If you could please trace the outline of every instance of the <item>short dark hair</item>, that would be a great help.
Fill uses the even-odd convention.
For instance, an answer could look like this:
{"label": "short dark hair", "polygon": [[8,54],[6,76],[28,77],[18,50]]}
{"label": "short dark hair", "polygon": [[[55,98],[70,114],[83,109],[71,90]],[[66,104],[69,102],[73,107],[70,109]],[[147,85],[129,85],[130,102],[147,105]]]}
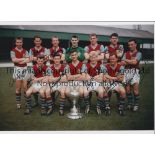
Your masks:
{"label": "short dark hair", "polygon": [[137,44],[137,40],[133,38],[131,39],[130,40],[129,38],[128,43],[134,41],[135,43],[136,44]]}
{"label": "short dark hair", "polygon": [[88,36],[90,37],[94,36],[97,37],[96,33],[93,33]]}
{"label": "short dark hair", "polygon": [[112,52],[109,56],[109,58],[112,56],[116,56],[114,57],[118,58],[117,54],[113,53]]}
{"label": "short dark hair", "polygon": [[72,49],[70,52],[70,55],[75,52],[77,53],[77,50],[76,49]]}
{"label": "short dark hair", "polygon": [[61,59],[61,55],[59,53],[55,52],[54,51],[53,58],[59,56]]}
{"label": "short dark hair", "polygon": [[79,39],[77,35],[72,35],[71,39],[72,38],[76,38]]}
{"label": "short dark hair", "polygon": [[52,35],[51,40],[54,38],[60,39],[57,37],[59,36],[53,36]]}
{"label": "short dark hair", "polygon": [[110,38],[115,37],[119,38],[118,37],[120,36],[116,33],[112,33],[110,36]]}
{"label": "short dark hair", "polygon": [[41,36],[37,35],[34,36],[34,41],[36,38],[40,38],[40,40],[42,40]]}
{"label": "short dark hair", "polygon": [[44,55],[41,54],[37,56],[37,59],[44,59]]}
{"label": "short dark hair", "polygon": [[15,38],[15,42],[17,40],[22,40],[23,42],[23,37],[19,36]]}

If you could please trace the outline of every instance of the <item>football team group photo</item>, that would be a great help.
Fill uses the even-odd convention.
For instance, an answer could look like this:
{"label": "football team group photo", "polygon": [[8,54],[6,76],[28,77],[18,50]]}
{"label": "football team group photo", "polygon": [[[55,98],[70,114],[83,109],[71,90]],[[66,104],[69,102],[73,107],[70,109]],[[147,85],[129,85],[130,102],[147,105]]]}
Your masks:
{"label": "football team group photo", "polygon": [[[1,130],[48,130],[52,131],[59,130],[149,130],[153,129],[154,123],[154,98],[153,94],[154,78],[153,80],[154,68],[154,34],[145,30],[142,30],[140,26],[136,29],[114,28],[111,29],[107,27],[107,35],[106,29],[101,31],[102,26],[96,26],[96,30],[90,26],[89,30],[84,31],[87,25],[80,26],[81,32],[61,32],[57,28],[54,33],[52,30],[41,31],[32,26],[33,29],[22,30],[9,26],[4,26],[0,27],[1,34],[0,39],[2,44],[0,49],[2,54],[7,48],[7,54],[1,55],[3,60],[0,64],[1,92],[0,90],[1,102],[1,108],[0,112],[1,120]],[[48,28],[53,26],[49,24]]]}

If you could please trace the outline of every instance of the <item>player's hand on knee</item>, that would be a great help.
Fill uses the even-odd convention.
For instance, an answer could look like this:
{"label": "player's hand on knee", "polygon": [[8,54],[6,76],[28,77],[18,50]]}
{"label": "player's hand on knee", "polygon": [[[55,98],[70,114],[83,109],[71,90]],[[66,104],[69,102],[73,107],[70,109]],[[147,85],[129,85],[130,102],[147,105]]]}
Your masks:
{"label": "player's hand on knee", "polygon": [[44,83],[48,83],[48,78],[45,78],[41,81]]}
{"label": "player's hand on knee", "polygon": [[86,80],[91,80],[91,78],[88,74],[86,77]]}

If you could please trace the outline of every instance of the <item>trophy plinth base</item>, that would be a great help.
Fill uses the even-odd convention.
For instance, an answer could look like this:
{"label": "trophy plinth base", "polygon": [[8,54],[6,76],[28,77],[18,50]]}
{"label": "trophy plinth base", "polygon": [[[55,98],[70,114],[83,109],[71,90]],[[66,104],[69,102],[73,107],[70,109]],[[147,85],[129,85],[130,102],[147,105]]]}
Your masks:
{"label": "trophy plinth base", "polygon": [[83,114],[79,113],[71,113],[67,114],[67,117],[71,119],[81,119],[83,116]]}

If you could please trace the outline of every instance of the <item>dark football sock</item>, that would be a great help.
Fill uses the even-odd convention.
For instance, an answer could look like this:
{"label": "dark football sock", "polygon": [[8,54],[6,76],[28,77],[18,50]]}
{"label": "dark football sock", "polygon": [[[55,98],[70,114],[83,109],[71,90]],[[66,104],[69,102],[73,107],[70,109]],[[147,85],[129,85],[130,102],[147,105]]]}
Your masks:
{"label": "dark football sock", "polygon": [[30,97],[26,97],[26,108],[31,109],[32,108],[31,103],[31,95]]}
{"label": "dark football sock", "polygon": [[41,102],[41,108],[46,108],[46,105],[45,98],[40,97],[42,98],[40,98]]}
{"label": "dark football sock", "polygon": [[21,93],[16,93],[16,104],[20,104],[21,100]]}
{"label": "dark football sock", "polygon": [[133,104],[133,98],[132,93],[127,93],[127,96],[128,104]]}
{"label": "dark football sock", "polygon": [[103,102],[103,98],[99,97],[97,99],[97,108],[100,108]]}
{"label": "dark football sock", "polygon": [[140,95],[134,95],[134,105],[139,105]]}
{"label": "dark football sock", "polygon": [[84,98],[84,102],[86,106],[89,106],[90,104],[89,100],[89,96],[85,97]]}
{"label": "dark football sock", "polygon": [[53,108],[53,102],[51,97],[50,97],[46,99],[47,107],[49,108]]}
{"label": "dark football sock", "polygon": [[64,110],[65,102],[66,101],[65,98],[60,97],[59,101],[60,105],[59,109],[62,110]]}

